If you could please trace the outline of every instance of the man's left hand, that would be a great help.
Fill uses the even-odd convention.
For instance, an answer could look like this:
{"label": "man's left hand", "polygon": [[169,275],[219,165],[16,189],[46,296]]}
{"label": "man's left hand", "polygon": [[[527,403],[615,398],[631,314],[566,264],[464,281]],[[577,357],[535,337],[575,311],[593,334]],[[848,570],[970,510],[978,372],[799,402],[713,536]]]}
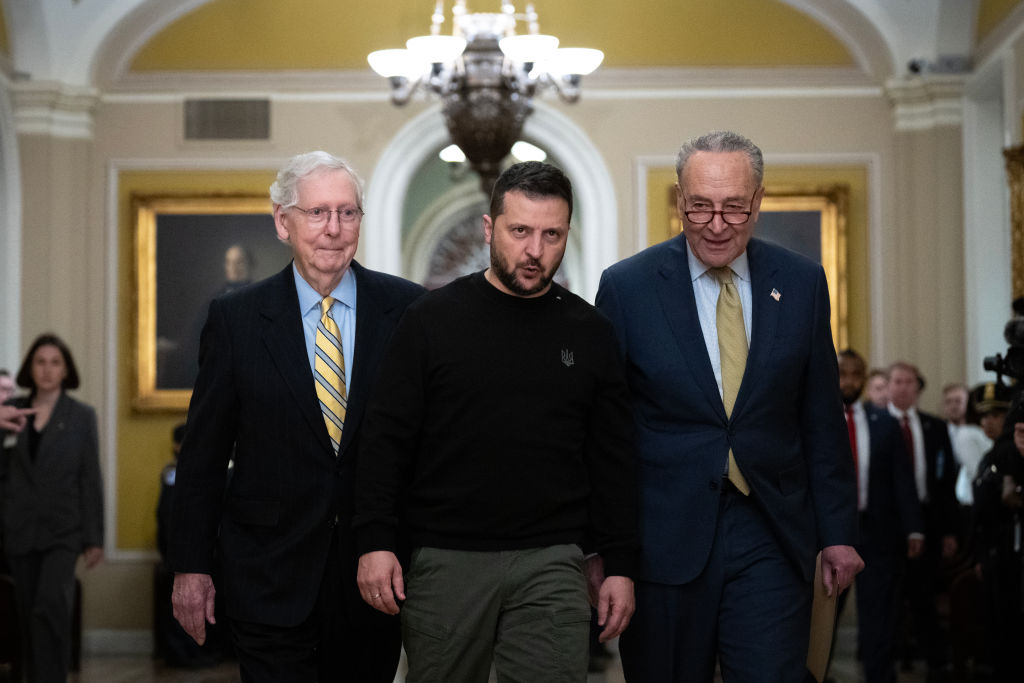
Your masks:
{"label": "man's left hand", "polygon": [[844,545],[837,545],[824,548],[821,555],[822,569],[822,579],[827,594],[830,598],[846,589],[852,582],[854,578],[864,567],[864,562],[857,552],[852,546]]}
{"label": "man's left hand", "polygon": [[958,542],[955,535],[947,535],[942,537],[942,557],[946,559],[952,558],[956,553],[958,549]]}
{"label": "man's left hand", "polygon": [[599,642],[604,643],[620,635],[628,625],[635,610],[634,584],[631,579],[621,576],[605,577],[603,559],[600,555],[593,555],[585,560],[584,571],[587,582],[588,597],[592,605],[597,609],[598,625],[604,628],[599,635]]}
{"label": "man's left hand", "polygon": [[94,567],[103,560],[104,554],[102,547],[94,546],[90,546],[85,549],[83,555],[86,568],[90,569]]}
{"label": "man's left hand", "polygon": [[627,627],[635,610],[634,584],[631,578],[620,576],[609,576],[603,582],[600,588],[597,607],[598,625],[603,627],[599,637],[599,642],[604,643],[620,635]]}

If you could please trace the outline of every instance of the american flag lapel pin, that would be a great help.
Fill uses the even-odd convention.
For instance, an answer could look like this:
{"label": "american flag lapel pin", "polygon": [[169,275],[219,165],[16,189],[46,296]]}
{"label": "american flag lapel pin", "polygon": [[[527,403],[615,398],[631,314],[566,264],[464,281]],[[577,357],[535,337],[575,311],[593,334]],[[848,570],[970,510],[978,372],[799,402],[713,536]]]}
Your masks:
{"label": "american flag lapel pin", "polygon": [[770,294],[770,295],[776,302],[780,301],[781,298],[781,294],[777,289],[773,288]]}

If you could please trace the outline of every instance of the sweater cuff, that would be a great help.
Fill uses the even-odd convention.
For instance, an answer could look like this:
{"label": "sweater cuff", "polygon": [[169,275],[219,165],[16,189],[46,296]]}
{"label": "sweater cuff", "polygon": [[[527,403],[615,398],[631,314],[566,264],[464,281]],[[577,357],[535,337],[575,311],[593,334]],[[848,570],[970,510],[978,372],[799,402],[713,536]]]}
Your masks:
{"label": "sweater cuff", "polygon": [[374,551],[390,551],[397,554],[397,536],[395,528],[385,524],[370,524],[356,529],[356,550],[357,556]]}
{"label": "sweater cuff", "polygon": [[638,562],[638,556],[637,552],[622,551],[603,554],[604,570],[605,576],[622,576],[633,579],[637,576]]}

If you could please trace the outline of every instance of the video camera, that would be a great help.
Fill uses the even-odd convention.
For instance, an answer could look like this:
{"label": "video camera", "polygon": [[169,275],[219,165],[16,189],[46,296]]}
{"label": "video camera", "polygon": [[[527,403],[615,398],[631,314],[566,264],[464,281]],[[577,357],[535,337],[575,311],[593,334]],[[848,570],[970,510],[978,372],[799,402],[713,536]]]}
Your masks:
{"label": "video camera", "polygon": [[1014,303],[1014,311],[1017,315],[1006,323],[1004,330],[1004,338],[1009,347],[1004,355],[998,354],[984,358],[983,364],[985,370],[995,372],[1000,380],[1004,376],[1017,380],[1024,380],[1024,316],[1024,301],[1017,299]]}

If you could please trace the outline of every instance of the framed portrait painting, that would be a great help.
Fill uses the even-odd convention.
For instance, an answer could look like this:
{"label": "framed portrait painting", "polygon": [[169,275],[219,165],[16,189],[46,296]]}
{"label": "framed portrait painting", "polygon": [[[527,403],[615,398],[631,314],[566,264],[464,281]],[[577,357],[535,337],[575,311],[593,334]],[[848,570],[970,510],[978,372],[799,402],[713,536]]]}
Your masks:
{"label": "framed portrait painting", "polygon": [[134,409],[145,411],[185,410],[187,406],[198,369],[199,338],[211,299],[276,273],[290,261],[292,251],[276,237],[270,203],[266,196],[212,195],[171,196],[133,195],[136,285],[136,348]]}
{"label": "framed portrait painting", "polygon": [[1011,249],[1011,291],[1014,298],[1024,296],[1024,145],[1003,150],[1010,191]]}

